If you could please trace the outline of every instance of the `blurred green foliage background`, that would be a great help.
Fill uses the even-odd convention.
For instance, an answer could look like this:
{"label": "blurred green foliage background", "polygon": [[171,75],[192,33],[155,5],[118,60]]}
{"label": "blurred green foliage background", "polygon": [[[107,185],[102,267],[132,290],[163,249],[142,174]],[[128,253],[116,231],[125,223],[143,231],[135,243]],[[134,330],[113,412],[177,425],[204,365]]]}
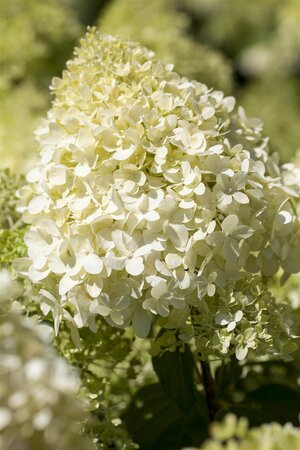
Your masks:
{"label": "blurred green foliage background", "polygon": [[41,117],[45,115],[51,100],[48,87],[53,76],[59,76],[79,39],[84,33],[87,25],[94,25],[104,32],[135,40],[154,50],[158,57],[167,63],[173,63],[180,75],[199,80],[210,86],[236,96],[249,115],[262,118],[265,124],[265,134],[270,136],[271,149],[279,153],[283,162],[290,160],[300,147],[300,0],[42,0],[0,0],[0,168],[10,167],[17,172],[24,172],[31,166],[36,155],[33,133]]}

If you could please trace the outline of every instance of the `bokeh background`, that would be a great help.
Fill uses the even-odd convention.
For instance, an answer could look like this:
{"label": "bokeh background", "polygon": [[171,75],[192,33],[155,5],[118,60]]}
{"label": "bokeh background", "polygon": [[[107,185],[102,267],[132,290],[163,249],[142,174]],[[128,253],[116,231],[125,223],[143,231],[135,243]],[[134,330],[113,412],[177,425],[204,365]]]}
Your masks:
{"label": "bokeh background", "polygon": [[32,164],[37,154],[33,133],[41,117],[45,115],[51,101],[49,86],[52,77],[60,75],[76,44],[90,24],[105,32],[138,41],[156,52],[158,57],[168,63],[173,63],[180,74],[203,82],[210,87],[222,90],[237,97],[238,101],[245,109],[248,115],[261,118],[265,124],[265,134],[270,137],[270,149],[279,153],[282,162],[287,162],[293,158],[300,146],[300,0],[42,0],[0,0],[0,168],[9,167],[16,172],[25,172]]}

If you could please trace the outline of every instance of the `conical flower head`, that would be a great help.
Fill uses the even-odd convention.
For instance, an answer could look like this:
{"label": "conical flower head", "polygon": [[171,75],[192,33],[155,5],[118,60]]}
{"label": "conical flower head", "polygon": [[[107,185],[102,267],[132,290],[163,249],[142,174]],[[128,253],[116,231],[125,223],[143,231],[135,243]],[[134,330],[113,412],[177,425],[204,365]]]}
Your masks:
{"label": "conical flower head", "polygon": [[172,310],[186,311],[202,299],[218,295],[219,290],[249,274],[273,275],[281,265],[287,272],[299,270],[299,222],[294,206],[298,194],[293,186],[284,186],[275,158],[268,156],[267,139],[262,137],[262,126],[259,120],[248,119],[241,108],[236,110],[234,97],[224,97],[223,92],[210,90],[204,84],[181,78],[170,65],[165,65],[156,60],[153,53],[132,42],[127,42],[89,30],[60,79],[54,78],[52,88],[55,98],[47,119],[37,132],[40,148],[40,163],[27,174],[28,185],[19,191],[20,207],[25,221],[31,224],[25,239],[28,249],[28,259],[22,261],[22,272],[41,286],[42,302],[46,311],[53,310],[57,325],[63,316],[79,327],[88,325],[94,330],[94,316],[100,314],[112,325],[124,327],[132,323],[138,336],[147,336],[153,317],[168,317]]}

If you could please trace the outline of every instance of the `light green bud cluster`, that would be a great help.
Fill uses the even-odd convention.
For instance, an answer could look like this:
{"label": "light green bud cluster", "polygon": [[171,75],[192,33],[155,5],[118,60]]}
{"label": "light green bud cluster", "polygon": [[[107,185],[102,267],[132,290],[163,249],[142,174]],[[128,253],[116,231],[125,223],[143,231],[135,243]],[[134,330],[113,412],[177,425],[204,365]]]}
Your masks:
{"label": "light green bud cluster", "polygon": [[[222,358],[234,354],[238,360],[263,355],[279,356],[287,360],[291,359],[289,355],[297,349],[296,343],[290,341],[290,337],[295,331],[296,324],[292,320],[292,314],[285,299],[281,298],[281,302],[275,301],[271,294],[258,278],[249,277],[218,291],[218,294],[210,298],[206,297],[200,303],[196,300],[189,320],[189,310],[181,311],[173,310],[167,320],[160,320],[160,325],[167,330],[156,339],[152,346],[152,353],[157,354],[167,349],[172,350],[186,342],[194,341],[197,351],[203,360],[211,357]],[[207,289],[211,289],[213,285],[208,281]]]}
{"label": "light green bud cluster", "polygon": [[22,257],[26,255],[26,246],[24,242],[24,236],[26,232],[26,227],[25,226],[15,229],[0,229],[0,267],[10,267],[14,260],[18,258]]}
{"label": "light green bud cluster", "polygon": [[65,362],[57,357],[46,345],[43,335],[45,330],[33,321],[14,314],[10,314],[0,317],[0,443],[1,450],[9,450],[13,448],[36,450],[90,450],[94,448],[91,442],[79,436],[80,424],[86,417],[83,411],[83,406],[76,397],[77,379]]}
{"label": "light green bud cluster", "polygon": [[[200,447],[203,450],[295,450],[300,448],[300,429],[295,427],[291,424],[281,425],[277,423],[264,424],[257,428],[249,428],[247,420],[243,418],[239,419],[235,416],[229,413],[222,422],[213,424],[211,430],[212,437]],[[186,448],[183,450],[197,450],[190,448]]]}
{"label": "light green bud cluster", "polygon": [[[286,185],[275,159],[268,154],[267,140],[262,135],[262,125],[259,120],[249,119],[241,108],[235,109],[235,100],[200,83],[181,78],[170,66],[157,61],[152,53],[136,44],[100,34],[92,29],[82,41],[62,78],[52,80],[56,97],[47,119],[38,131],[40,147],[40,161],[27,175],[28,184],[19,191],[19,210],[30,227],[25,237],[29,257],[19,261],[19,271],[41,288],[40,305],[54,316],[56,332],[61,320],[67,320],[74,329],[87,326],[96,332],[95,318],[99,315],[115,327],[127,327],[132,324],[137,335],[143,337],[148,335],[152,323],[161,317],[174,324],[173,316],[188,317],[192,307],[206,320],[205,301],[210,315],[227,314],[230,319],[239,311],[248,286],[251,294],[257,276],[273,276],[281,266],[287,274],[299,271],[299,212],[296,207],[300,186]],[[246,315],[235,332],[246,333],[250,319],[261,326],[259,341],[268,336],[269,325],[249,299],[243,307]],[[232,329],[226,341],[242,347],[242,356],[247,353],[241,337],[230,338]],[[258,337],[259,326],[254,332],[251,328],[246,335],[249,342]],[[237,292],[238,304],[232,302],[231,292]],[[214,323],[223,332],[225,323]]]}
{"label": "light green bud cluster", "polygon": [[238,360],[242,360],[249,356],[271,355],[288,359],[290,353],[297,349],[296,345],[290,342],[289,337],[295,330],[290,330],[291,316],[289,309],[282,304],[275,301],[270,293],[258,279],[252,278],[238,283],[234,286],[229,286],[214,299],[204,301],[193,318],[196,347],[202,356],[207,358],[211,354],[220,357],[234,353]]}
{"label": "light green bud cluster", "polygon": [[188,19],[185,15],[176,10],[176,6],[172,0],[113,0],[100,19],[100,30],[124,38],[130,38],[144,45],[151,50],[155,51],[157,57],[166,63],[173,63],[179,74],[205,83],[210,87],[230,91],[232,82],[230,65],[220,53],[196,42],[188,34]]}

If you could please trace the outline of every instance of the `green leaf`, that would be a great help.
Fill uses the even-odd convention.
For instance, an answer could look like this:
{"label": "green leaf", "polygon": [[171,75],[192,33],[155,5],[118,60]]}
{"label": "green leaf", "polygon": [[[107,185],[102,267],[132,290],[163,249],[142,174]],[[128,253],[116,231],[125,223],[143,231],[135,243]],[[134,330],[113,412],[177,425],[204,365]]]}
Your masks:
{"label": "green leaf", "polygon": [[285,362],[278,360],[272,361],[265,361],[255,364],[248,364],[248,373],[246,377],[240,380],[240,386],[247,392],[253,391],[266,384],[278,384],[292,388],[300,391],[300,388],[298,384],[298,380],[300,376],[300,367],[297,361]]}
{"label": "green leaf", "polygon": [[185,413],[189,412],[192,406],[197,400],[196,393],[194,387],[194,362],[192,354],[188,346],[185,346],[184,352],[177,350],[173,352],[168,351],[159,356],[156,356],[152,358],[153,367],[159,379],[161,385],[167,396],[176,403],[179,409]]}
{"label": "green leaf", "polygon": [[179,450],[183,447],[188,446],[199,446],[207,437],[207,432],[208,420],[206,414],[206,410],[205,399],[200,395],[186,414],[168,397],[159,383],[142,387],[136,394],[123,418],[127,428],[133,439],[140,446],[140,450]]}
{"label": "green leaf", "polygon": [[297,425],[300,408],[300,389],[297,380],[299,379],[300,373],[298,365],[294,363],[286,363],[282,361],[270,361],[248,364],[248,372],[246,376],[242,376],[242,366],[237,362],[233,360],[217,369],[216,375],[219,397],[223,405],[223,409],[218,412],[216,419],[220,420],[224,415],[230,411],[241,417],[244,416],[248,418],[251,426],[257,426],[263,423],[275,421],[283,424],[287,422],[291,422]]}
{"label": "green leaf", "polygon": [[[266,422],[276,421],[282,424],[289,422],[293,423],[294,425],[298,425],[299,421],[300,403],[300,392],[290,387],[278,384],[269,384],[263,386],[248,394],[246,398],[246,402],[249,402],[253,407],[257,409],[257,412],[263,414],[263,421]],[[254,421],[257,421],[256,417]]]}
{"label": "green leaf", "polygon": [[300,393],[292,389],[282,385],[270,384],[261,387],[248,394],[241,403],[237,403],[226,406],[217,412],[215,419],[220,420],[229,412],[233,413],[240,417],[247,417],[251,426],[258,426],[265,423],[276,422],[283,424],[290,422],[297,426],[299,422],[298,418],[300,410]]}
{"label": "green leaf", "polygon": [[226,363],[225,362],[217,368],[215,375],[216,383],[217,387],[218,397],[222,398],[223,400],[232,401],[233,395],[236,390],[236,386],[239,382],[241,378],[242,372],[242,368],[239,363],[235,357],[234,357]]}

